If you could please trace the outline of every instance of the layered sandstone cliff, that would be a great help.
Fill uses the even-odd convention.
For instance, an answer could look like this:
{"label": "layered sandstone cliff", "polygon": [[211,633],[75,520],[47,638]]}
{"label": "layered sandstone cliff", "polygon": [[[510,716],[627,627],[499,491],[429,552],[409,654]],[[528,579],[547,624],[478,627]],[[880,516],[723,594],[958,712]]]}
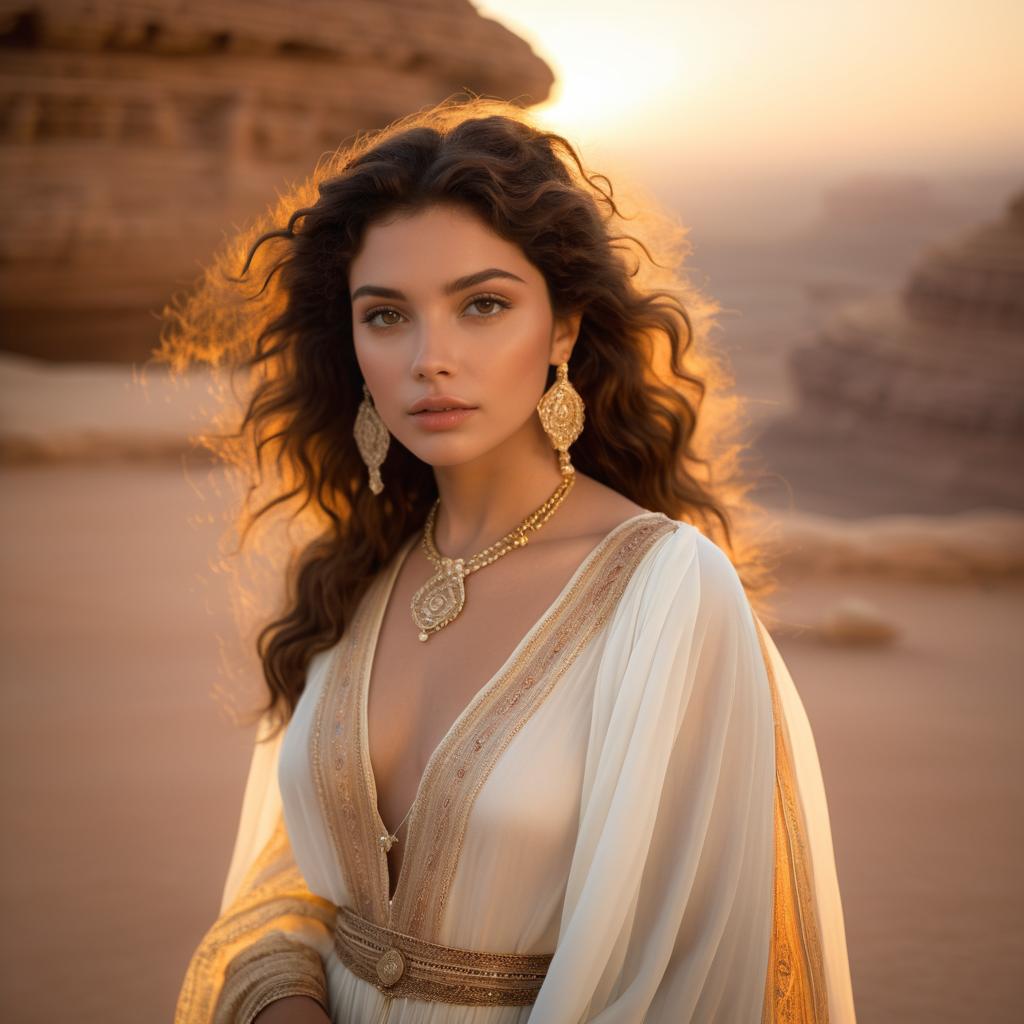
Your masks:
{"label": "layered sandstone cliff", "polygon": [[170,294],[189,282],[224,234],[274,201],[276,191],[308,174],[319,158],[356,134],[465,90],[531,105],[548,97],[553,74],[521,38],[478,14],[467,0],[306,0],[206,0],[38,0],[29,4],[0,0],[0,177],[1,345],[10,350],[57,359],[145,359],[158,335],[157,314]]}
{"label": "layered sandstone cliff", "polygon": [[795,414],[770,426],[759,442],[773,468],[785,476],[809,480],[825,499],[862,491],[904,489],[921,511],[949,511],[981,505],[1024,508],[1024,224],[1024,192],[1011,199],[1002,217],[925,251],[899,291],[876,295],[844,306],[833,316],[812,344],[795,349],[789,363],[799,402]]}

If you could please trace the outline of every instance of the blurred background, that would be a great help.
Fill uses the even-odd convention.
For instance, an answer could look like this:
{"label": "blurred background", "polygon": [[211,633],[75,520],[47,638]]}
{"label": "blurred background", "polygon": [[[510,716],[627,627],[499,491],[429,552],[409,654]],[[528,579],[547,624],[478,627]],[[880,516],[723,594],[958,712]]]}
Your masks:
{"label": "blurred background", "polygon": [[770,511],[782,564],[772,627],[812,719],[828,793],[859,1022],[1017,1021],[1023,998],[1021,630],[1024,614],[1024,6],[1012,0],[585,2],[430,0],[112,0],[0,3],[0,464],[2,841],[0,1015],[6,1020],[104,1022],[169,1020],[189,955],[218,911],[253,735],[236,723],[226,693],[259,687],[255,657],[238,643],[227,580],[217,566],[229,491],[188,442],[209,402],[209,382],[197,371],[175,386],[147,360],[158,339],[163,304],[193,281],[216,245],[349,138],[463,90],[517,101],[578,144],[589,168],[637,184],[689,229],[691,278],[723,306],[717,337],[750,408],[748,442],[767,470],[755,495]]}

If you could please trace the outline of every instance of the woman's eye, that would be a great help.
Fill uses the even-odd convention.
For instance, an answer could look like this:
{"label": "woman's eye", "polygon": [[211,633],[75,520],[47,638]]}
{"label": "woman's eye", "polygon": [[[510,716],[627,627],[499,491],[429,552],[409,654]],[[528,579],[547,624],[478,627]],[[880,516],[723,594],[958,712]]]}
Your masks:
{"label": "woman's eye", "polygon": [[495,296],[481,296],[472,300],[467,308],[472,306],[476,306],[481,310],[480,314],[480,318],[492,318],[498,315],[503,310],[509,308],[510,303]]}
{"label": "woman's eye", "polygon": [[397,320],[380,323],[373,323],[377,318],[392,315],[400,318],[401,314],[397,310],[390,308],[372,309],[361,318],[363,323],[369,323],[373,326],[379,326],[388,327],[393,326],[398,322]]}

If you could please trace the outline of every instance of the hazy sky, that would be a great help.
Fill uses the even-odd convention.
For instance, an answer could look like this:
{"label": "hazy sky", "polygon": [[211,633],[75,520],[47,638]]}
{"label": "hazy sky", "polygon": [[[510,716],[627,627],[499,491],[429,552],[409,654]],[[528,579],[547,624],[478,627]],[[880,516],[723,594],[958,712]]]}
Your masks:
{"label": "hazy sky", "polygon": [[1024,161],[1024,0],[699,0],[479,0],[477,8],[525,37],[561,79],[547,121],[585,147],[585,157],[613,156],[642,166],[652,184],[683,172],[696,175],[757,168],[769,174],[842,168],[848,173],[955,170]]}

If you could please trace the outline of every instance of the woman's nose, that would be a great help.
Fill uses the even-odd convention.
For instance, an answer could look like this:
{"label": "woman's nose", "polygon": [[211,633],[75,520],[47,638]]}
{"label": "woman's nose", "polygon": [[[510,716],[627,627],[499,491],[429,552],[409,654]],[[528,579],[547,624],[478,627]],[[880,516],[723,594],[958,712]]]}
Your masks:
{"label": "woman's nose", "polygon": [[416,329],[411,369],[414,377],[431,377],[441,373],[452,373],[455,368],[455,356],[450,332],[440,323],[424,318]]}

